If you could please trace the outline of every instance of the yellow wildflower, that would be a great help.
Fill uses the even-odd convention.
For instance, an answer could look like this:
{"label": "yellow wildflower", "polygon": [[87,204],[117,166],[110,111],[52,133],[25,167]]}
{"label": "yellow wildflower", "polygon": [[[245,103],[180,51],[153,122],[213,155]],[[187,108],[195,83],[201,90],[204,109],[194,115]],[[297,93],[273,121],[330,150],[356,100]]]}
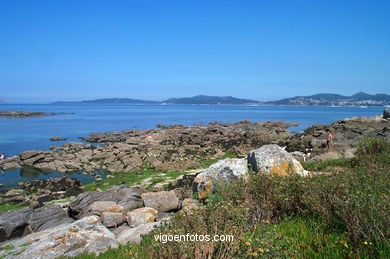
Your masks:
{"label": "yellow wildflower", "polygon": [[250,246],[252,244],[250,242],[246,242],[245,244],[246,246]]}
{"label": "yellow wildflower", "polygon": [[253,251],[252,256],[257,257],[258,255],[255,251],[254,253]]}
{"label": "yellow wildflower", "polygon": [[264,253],[264,250],[261,248],[259,248],[258,251],[260,253]]}
{"label": "yellow wildflower", "polygon": [[366,241],[363,243],[366,245],[368,245],[368,242]]}

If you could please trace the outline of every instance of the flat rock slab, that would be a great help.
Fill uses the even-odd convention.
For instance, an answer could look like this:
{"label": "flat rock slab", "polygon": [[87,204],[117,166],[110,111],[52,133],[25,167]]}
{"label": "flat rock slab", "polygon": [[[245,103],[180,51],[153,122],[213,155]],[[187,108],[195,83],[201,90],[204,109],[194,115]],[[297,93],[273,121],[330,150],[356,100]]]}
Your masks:
{"label": "flat rock slab", "polygon": [[123,245],[130,243],[134,243],[138,244],[141,242],[142,238],[143,235],[147,235],[149,233],[155,228],[162,224],[160,223],[162,222],[153,222],[145,224],[144,224],[134,228],[130,228],[125,230],[118,234],[118,242]]}
{"label": "flat rock slab", "polygon": [[60,206],[56,205],[47,206],[35,209],[28,208],[7,212],[1,215],[0,216],[0,233],[2,233],[0,236],[0,242],[11,238],[20,237],[28,234],[32,232],[36,232],[52,228],[65,223],[69,223],[74,222],[74,219],[68,217],[67,213]]}
{"label": "flat rock slab", "polygon": [[144,193],[141,196],[142,200],[144,201],[145,207],[150,207],[155,209],[158,211],[165,212],[177,210],[179,207],[179,199],[174,190],[171,191],[152,192]]}
{"label": "flat rock slab", "polygon": [[11,249],[0,249],[0,257],[9,258],[31,259],[32,258],[44,258],[71,257],[79,255],[83,253],[99,255],[111,248],[118,248],[119,244],[116,240],[114,234],[101,224],[98,216],[89,216],[70,224],[63,224],[52,229],[31,234],[23,238],[4,243],[0,247],[7,247]]}

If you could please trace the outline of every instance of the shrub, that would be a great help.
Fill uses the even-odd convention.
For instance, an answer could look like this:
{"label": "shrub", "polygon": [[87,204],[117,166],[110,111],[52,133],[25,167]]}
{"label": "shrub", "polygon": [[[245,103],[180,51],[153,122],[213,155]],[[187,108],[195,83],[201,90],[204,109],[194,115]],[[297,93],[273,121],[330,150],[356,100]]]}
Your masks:
{"label": "shrub", "polygon": [[[217,187],[215,193],[197,210],[190,213],[180,213],[173,218],[172,224],[154,231],[143,240],[140,246],[131,245],[123,251],[131,250],[131,254],[141,254],[145,257],[154,258],[249,258],[260,253],[267,257],[316,257],[320,258],[361,257],[373,257],[390,258],[390,224],[389,220],[390,202],[390,174],[389,165],[390,143],[379,139],[363,139],[358,145],[355,159],[309,165],[315,167],[343,166],[346,170],[342,173],[322,174],[311,177],[290,176],[282,177],[273,175],[253,174],[245,181],[238,181],[229,185],[224,184]],[[235,238],[234,242],[168,242],[164,244],[154,241],[153,234],[188,234],[234,234]]]}

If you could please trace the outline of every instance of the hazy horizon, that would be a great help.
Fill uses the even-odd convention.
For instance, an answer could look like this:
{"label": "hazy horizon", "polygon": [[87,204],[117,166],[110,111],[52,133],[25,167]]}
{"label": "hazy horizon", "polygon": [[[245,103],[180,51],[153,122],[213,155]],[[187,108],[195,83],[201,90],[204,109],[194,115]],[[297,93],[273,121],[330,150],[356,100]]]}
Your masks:
{"label": "hazy horizon", "polygon": [[0,99],[8,103],[48,103],[58,101],[75,101],[108,98],[128,98],[160,101],[173,97],[190,97],[198,95],[227,96],[264,101],[269,101],[296,96],[329,93],[351,95],[361,91],[372,94],[387,93],[390,85],[390,33],[388,29],[390,22],[390,1],[332,1],[321,2],[276,0],[272,1],[172,1],[120,1],[111,2],[96,0],[74,1],[49,1],[5,0],[0,3]]}

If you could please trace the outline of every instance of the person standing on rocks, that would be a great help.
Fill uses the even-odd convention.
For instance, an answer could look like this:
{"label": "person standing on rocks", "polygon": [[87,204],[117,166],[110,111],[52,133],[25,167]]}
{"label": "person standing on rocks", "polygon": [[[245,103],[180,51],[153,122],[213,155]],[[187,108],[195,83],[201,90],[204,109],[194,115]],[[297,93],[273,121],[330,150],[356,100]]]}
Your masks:
{"label": "person standing on rocks", "polygon": [[6,154],[2,153],[0,155],[0,160],[5,160],[5,155]]}
{"label": "person standing on rocks", "polygon": [[332,151],[333,141],[334,138],[332,132],[328,129],[326,130],[327,134],[327,143],[326,141],[327,153],[328,153]]}

